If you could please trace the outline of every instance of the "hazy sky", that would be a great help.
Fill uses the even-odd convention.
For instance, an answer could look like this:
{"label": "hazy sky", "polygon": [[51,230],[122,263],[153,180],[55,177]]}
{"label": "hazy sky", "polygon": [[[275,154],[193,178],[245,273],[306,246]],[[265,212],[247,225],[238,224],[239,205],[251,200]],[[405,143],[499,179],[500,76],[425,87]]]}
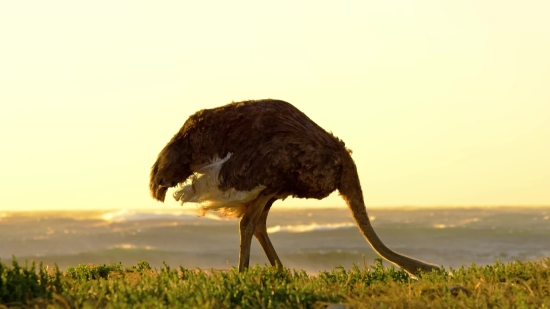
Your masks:
{"label": "hazy sky", "polygon": [[[159,151],[194,111],[246,99],[276,98],[291,102],[327,130],[342,138],[353,151],[368,206],[428,205],[550,205],[550,0],[405,1],[3,1],[0,5],[0,210],[37,209],[71,209],[180,207],[170,196],[165,205],[153,201],[148,192],[148,173]],[[336,193],[323,201],[288,199],[281,205],[344,205]]]}

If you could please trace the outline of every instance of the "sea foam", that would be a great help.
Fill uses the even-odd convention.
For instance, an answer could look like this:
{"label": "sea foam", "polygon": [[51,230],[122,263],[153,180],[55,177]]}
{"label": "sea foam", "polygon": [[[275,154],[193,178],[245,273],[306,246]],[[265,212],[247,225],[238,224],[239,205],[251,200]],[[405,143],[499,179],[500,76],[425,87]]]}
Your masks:
{"label": "sea foam", "polygon": [[[118,211],[105,213],[100,217],[104,220],[110,222],[121,222],[136,221],[159,220],[168,220],[187,221],[205,219],[200,217],[195,213],[188,211],[167,211],[169,212],[158,211],[152,212],[123,209]],[[222,220],[224,219],[212,214],[207,214],[203,217],[214,220]]]}
{"label": "sea foam", "polygon": [[341,229],[348,228],[356,226],[356,224],[347,222],[345,223],[339,223],[319,224],[315,223],[304,225],[287,225],[283,226],[279,225],[267,228],[267,232],[270,233],[286,232],[289,233],[299,233],[308,232],[321,231]]}

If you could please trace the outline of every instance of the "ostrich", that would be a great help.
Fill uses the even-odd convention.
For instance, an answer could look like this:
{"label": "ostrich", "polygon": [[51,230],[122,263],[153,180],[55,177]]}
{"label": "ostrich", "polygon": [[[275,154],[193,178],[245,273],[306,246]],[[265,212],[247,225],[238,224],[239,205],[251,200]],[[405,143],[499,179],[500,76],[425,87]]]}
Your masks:
{"label": "ostrich", "polygon": [[239,225],[240,231],[240,248],[238,269],[241,273],[248,268],[252,235],[256,237],[266,254],[271,265],[282,268],[282,264],[267,234],[266,221],[270,208],[276,200],[288,197],[323,199],[336,189],[345,201],[361,233],[379,255],[417,277],[420,271],[429,272],[440,268],[403,255],[389,249],[379,238],[372,227],[367,214],[356,166],[343,141],[323,129],[290,103],[281,100],[265,99],[231,103],[217,108],[201,110],[190,116],[181,128],[160,152],[150,172],[150,193],[154,199],[163,202],[168,188],[177,187],[173,197],[182,203],[191,202],[200,203],[202,212],[213,210],[221,211],[223,215],[241,218]]}

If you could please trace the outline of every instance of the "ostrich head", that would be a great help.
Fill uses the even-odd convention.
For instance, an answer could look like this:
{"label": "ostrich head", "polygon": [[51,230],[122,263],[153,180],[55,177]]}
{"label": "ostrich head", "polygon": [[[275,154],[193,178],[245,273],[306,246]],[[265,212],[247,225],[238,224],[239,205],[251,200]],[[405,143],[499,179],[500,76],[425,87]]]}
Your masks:
{"label": "ostrich head", "polygon": [[177,184],[186,180],[192,173],[182,150],[176,143],[169,143],[159,154],[156,161],[151,169],[149,186],[152,197],[159,201],[164,202],[166,194],[168,188],[176,186]]}

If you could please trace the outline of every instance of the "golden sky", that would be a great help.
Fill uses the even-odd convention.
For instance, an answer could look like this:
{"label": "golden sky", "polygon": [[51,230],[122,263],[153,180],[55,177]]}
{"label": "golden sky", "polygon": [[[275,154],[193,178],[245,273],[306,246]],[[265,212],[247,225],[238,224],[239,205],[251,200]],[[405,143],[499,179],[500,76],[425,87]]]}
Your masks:
{"label": "golden sky", "polygon": [[[169,197],[165,205],[153,201],[148,192],[148,173],[159,151],[194,111],[246,99],[277,98],[294,104],[325,129],[333,132],[352,148],[368,206],[546,205],[550,204],[550,13],[550,1],[451,0],[316,1],[5,1],[0,4],[0,210],[39,209],[98,209],[180,207]],[[323,201],[288,199],[278,205],[317,206],[344,205],[336,193]]]}

